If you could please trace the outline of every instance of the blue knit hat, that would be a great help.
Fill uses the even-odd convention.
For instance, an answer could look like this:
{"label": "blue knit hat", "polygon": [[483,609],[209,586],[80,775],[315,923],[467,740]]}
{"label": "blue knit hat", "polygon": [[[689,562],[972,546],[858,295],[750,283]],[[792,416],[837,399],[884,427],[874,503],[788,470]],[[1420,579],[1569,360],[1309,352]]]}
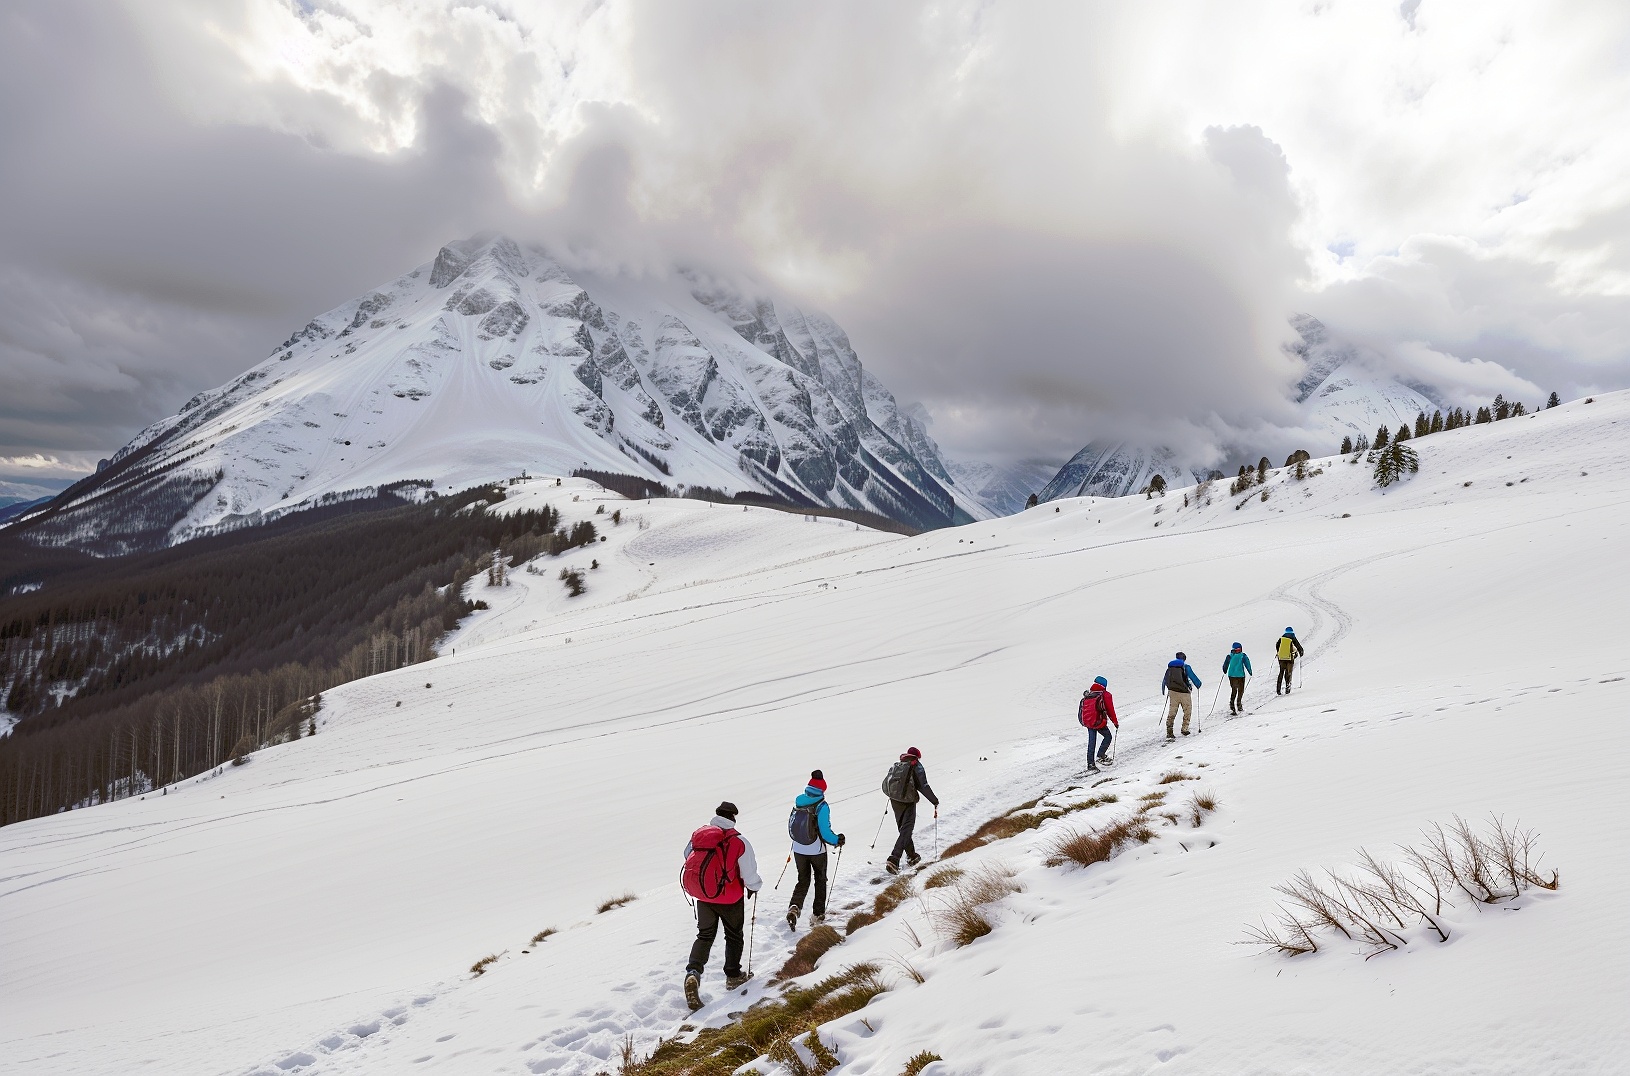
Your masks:
{"label": "blue knit hat", "polygon": [[1093,684],[1098,687],[1107,687],[1107,679],[1102,676],[1099,676],[1094,679]]}
{"label": "blue knit hat", "polygon": [[1295,633],[1292,627],[1287,626],[1285,630],[1285,634],[1290,635],[1294,635]]}
{"label": "blue knit hat", "polygon": [[1242,644],[1236,641],[1232,645],[1231,650],[1242,650]]}

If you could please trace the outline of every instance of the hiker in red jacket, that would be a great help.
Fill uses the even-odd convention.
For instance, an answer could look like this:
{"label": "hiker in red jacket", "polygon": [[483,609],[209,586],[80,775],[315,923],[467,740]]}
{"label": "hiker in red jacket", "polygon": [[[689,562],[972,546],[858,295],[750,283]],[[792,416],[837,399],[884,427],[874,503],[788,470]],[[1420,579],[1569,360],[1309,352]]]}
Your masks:
{"label": "hiker in red jacket", "polygon": [[[1088,729],[1088,774],[1100,773],[1100,765],[1111,765],[1108,755],[1113,738],[1109,726],[1112,721],[1117,731],[1119,725],[1112,694],[1108,691],[1106,678],[1099,676],[1093,682],[1093,686],[1083,694],[1078,715],[1079,722]],[[1101,747],[1096,747],[1096,742],[1101,737],[1103,742]]]}
{"label": "hiker in red jacket", "polygon": [[721,923],[725,933],[725,972],[727,989],[734,990],[748,980],[741,967],[744,942],[745,901],[763,887],[752,846],[736,829],[737,808],[732,802],[721,802],[709,824],[696,830],[686,846],[681,888],[694,899],[698,931],[688,959],[683,989],[691,1011],[701,1009],[700,980]]}

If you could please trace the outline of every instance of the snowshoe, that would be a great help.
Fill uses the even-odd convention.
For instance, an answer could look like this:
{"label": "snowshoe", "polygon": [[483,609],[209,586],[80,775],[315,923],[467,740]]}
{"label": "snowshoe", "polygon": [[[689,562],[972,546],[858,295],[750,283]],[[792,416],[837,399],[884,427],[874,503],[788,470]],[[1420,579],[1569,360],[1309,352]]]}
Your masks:
{"label": "snowshoe", "polygon": [[704,1005],[700,995],[700,980],[698,975],[687,973],[684,982],[684,991],[687,1005],[692,1012],[700,1010]]}
{"label": "snowshoe", "polygon": [[745,973],[739,973],[733,976],[727,975],[725,982],[727,989],[733,991],[737,989],[749,981],[753,977]]}

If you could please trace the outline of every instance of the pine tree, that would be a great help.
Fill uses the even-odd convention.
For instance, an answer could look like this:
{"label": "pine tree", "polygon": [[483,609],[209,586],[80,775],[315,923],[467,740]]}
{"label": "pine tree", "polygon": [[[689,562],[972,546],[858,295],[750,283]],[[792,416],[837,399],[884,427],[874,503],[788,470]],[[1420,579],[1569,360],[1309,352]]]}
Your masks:
{"label": "pine tree", "polygon": [[1560,402],[1558,394],[1554,391],[1552,391],[1549,396],[1545,406],[1547,409],[1559,406]]}
{"label": "pine tree", "polygon": [[1495,420],[1504,420],[1510,417],[1511,411],[1510,406],[1503,396],[1503,394],[1497,394],[1492,407]]}
{"label": "pine tree", "polygon": [[1418,414],[1414,424],[1413,435],[1418,438],[1427,435],[1430,431],[1430,421],[1422,410]]}
{"label": "pine tree", "polygon": [[1393,438],[1394,443],[1408,440],[1411,436],[1409,425],[1406,423],[1401,424]]}
{"label": "pine tree", "polygon": [[1527,414],[1526,407],[1520,400],[1512,404],[1511,413],[1511,417],[1521,417]]}
{"label": "pine tree", "polygon": [[1344,455],[1350,453],[1354,450],[1353,442],[1351,436],[1344,437],[1340,449],[1340,453]]}
{"label": "pine tree", "polygon": [[1413,448],[1401,442],[1396,441],[1378,453],[1373,473],[1377,485],[1384,488],[1398,481],[1406,474],[1418,473],[1419,461],[1418,455]]}
{"label": "pine tree", "polygon": [[1367,451],[1372,447],[1367,435],[1361,434],[1354,446],[1354,453],[1360,453]]}
{"label": "pine tree", "polygon": [[1386,447],[1389,439],[1389,432],[1386,425],[1379,427],[1375,438],[1371,446],[1378,450]]}
{"label": "pine tree", "polygon": [[1442,432],[1445,428],[1443,412],[1440,410],[1436,410],[1430,422],[1428,433],[1435,433]]}
{"label": "pine tree", "polygon": [[1485,424],[1493,421],[1493,417],[1488,407],[1482,406],[1477,409],[1475,421],[1476,424]]}
{"label": "pine tree", "polygon": [[1257,474],[1256,479],[1259,484],[1266,481],[1267,473],[1270,468],[1270,462],[1266,456],[1260,458],[1257,467]]}

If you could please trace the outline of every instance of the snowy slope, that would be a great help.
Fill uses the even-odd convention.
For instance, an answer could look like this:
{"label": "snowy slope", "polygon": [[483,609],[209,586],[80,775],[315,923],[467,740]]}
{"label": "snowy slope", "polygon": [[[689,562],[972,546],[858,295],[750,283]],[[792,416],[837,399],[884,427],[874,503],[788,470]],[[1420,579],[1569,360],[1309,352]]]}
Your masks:
{"label": "snowy slope", "polygon": [[640,279],[568,272],[542,252],[499,238],[451,243],[429,263],[309,322],[262,363],[140,433],[107,467],[68,491],[31,533],[45,541],[78,541],[112,553],[256,520],[331,498],[413,482],[443,491],[530,472],[560,474],[587,467],[733,491],[751,488],[802,503],[871,510],[925,529],[988,515],[978,501],[957,490],[922,427],[860,363],[841,328],[826,318],[773,300],[757,300],[692,274]]}
{"label": "snowy slope", "polygon": [[[826,956],[822,968],[903,954],[922,972],[826,1031],[847,1073],[894,1074],[919,1049],[947,1058],[933,1073],[1142,1072],[1610,1072],[1630,1046],[1630,930],[1620,909],[1630,867],[1620,852],[1630,734],[1619,713],[1629,667],[1619,626],[1630,582],[1608,562],[1630,538],[1630,466],[1619,446],[1630,422],[1630,393],[1418,440],[1422,473],[1382,493],[1359,465],[1324,459],[1305,483],[1279,473],[1244,498],[1176,488],[1163,499],[1075,499],[994,521],[904,539],[757,509],[635,502],[604,544],[569,554],[590,579],[583,605],[564,600],[550,560],[506,590],[441,659],[331,691],[318,736],[259,753],[248,766],[149,797],[0,828],[0,1056],[28,1073],[607,1072],[626,1033],[645,1051],[685,1019],[679,985],[691,921],[673,883],[683,838],[723,796],[736,800],[771,884],[784,856],[784,812],[812,765],[827,772],[837,828],[850,834],[834,901],[842,909],[877,892],[878,777],[905,744],[919,745],[941,797],[940,845],[1021,801],[1066,788],[1082,763],[1073,703],[1093,673],[1108,676],[1127,727],[1112,787],[1130,802],[1174,765],[1200,775],[1222,804],[1200,829],[1166,825],[1152,843],[1087,871],[1044,866],[1044,849],[1067,819],[974,854],[1007,862],[1024,890],[996,906],[996,932],[960,950],[935,939],[915,901]],[[1493,811],[1534,826],[1564,885],[1553,897],[1456,913],[1454,939],[1368,959],[1344,947],[1287,962],[1236,945],[1288,877],[1412,839],[1425,822]],[[1174,648],[1192,655],[1207,709],[1223,651],[1239,638],[1265,674],[1272,640],[1291,622],[1310,648],[1303,689],[1278,700],[1261,675],[1248,692],[1250,712],[1169,749],[1156,741],[1157,675]],[[762,973],[785,958],[784,887],[762,897],[753,958]],[[569,521],[599,505],[588,485],[534,483],[515,495],[555,498]],[[716,949],[702,1019],[717,1022],[766,988],[722,998]],[[627,890],[640,899],[599,916],[595,905]],[[478,980],[464,969],[489,952],[500,959]]]}

